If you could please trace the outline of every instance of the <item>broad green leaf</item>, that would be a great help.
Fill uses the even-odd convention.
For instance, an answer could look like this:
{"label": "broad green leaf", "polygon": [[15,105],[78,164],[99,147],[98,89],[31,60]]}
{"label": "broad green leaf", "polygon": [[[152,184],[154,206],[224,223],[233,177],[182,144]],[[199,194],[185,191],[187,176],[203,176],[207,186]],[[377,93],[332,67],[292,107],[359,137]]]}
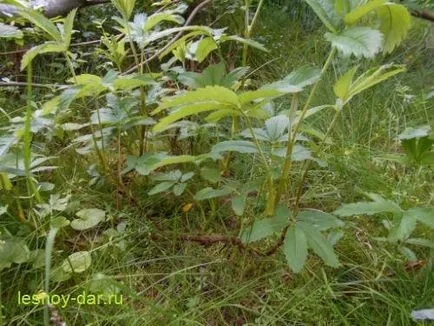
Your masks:
{"label": "broad green leaf", "polygon": [[398,241],[396,240],[402,241],[409,237],[416,227],[417,221],[417,219],[413,216],[412,215],[405,212],[399,223],[399,224],[396,228],[392,229],[391,233],[389,237],[392,241]]}
{"label": "broad green leaf", "polygon": [[270,88],[275,89],[282,93],[294,93],[301,92],[305,87],[313,84],[317,82],[320,78],[320,69],[306,65],[292,72],[282,80],[267,85],[263,88]]}
{"label": "broad green leaf", "polygon": [[84,209],[77,212],[76,214],[79,218],[80,219],[76,219],[71,222],[71,227],[76,230],[81,231],[89,229],[94,227],[100,223],[102,221],[104,221],[105,217],[105,212],[102,210],[94,208],[90,208],[92,209]]}
{"label": "broad green leaf", "polygon": [[14,26],[5,24],[0,22],[0,38],[18,38],[20,39],[24,36],[23,35],[22,31],[18,28]]}
{"label": "broad green leaf", "polygon": [[199,191],[195,194],[194,199],[198,201],[203,200],[211,199],[221,197],[227,196],[233,193],[233,189],[226,187],[224,187],[220,189],[214,189],[210,187],[208,187]]}
{"label": "broad green leaf", "polygon": [[153,166],[153,170],[166,166],[175,164],[188,163],[195,163],[199,160],[197,156],[185,155],[181,155],[179,156],[170,156],[162,158],[162,159]]}
{"label": "broad green leaf", "polygon": [[221,180],[220,173],[220,169],[205,167],[201,169],[200,174],[201,172],[201,177],[207,181],[212,183],[216,183],[220,181]]}
{"label": "broad green leaf", "polygon": [[67,273],[81,273],[85,271],[90,267],[92,262],[90,253],[87,251],[82,251],[71,254],[67,259],[66,258],[63,262],[61,266],[62,270]]}
{"label": "broad green leaf", "polygon": [[323,237],[321,233],[314,227],[310,225],[303,222],[298,222],[296,226],[302,229],[306,236],[309,248],[311,248],[327,265],[335,268],[339,266],[339,262],[332,245],[325,239]]}
{"label": "broad green leaf", "polygon": [[171,113],[167,116],[161,119],[153,128],[153,132],[158,132],[162,131],[169,126],[175,122],[187,117],[201,113],[210,111],[221,110],[225,109],[230,108],[230,105],[217,102],[199,102],[195,104],[185,105],[179,108],[175,111]]}
{"label": "broad green leaf", "polygon": [[410,248],[404,247],[400,247],[399,250],[407,259],[410,262],[414,262],[418,260],[416,254]]}
{"label": "broad green leaf", "polygon": [[58,217],[53,218],[50,225],[52,229],[53,228],[60,229],[69,225],[70,225],[70,221],[66,218],[62,216],[58,216]]}
{"label": "broad green leaf", "polygon": [[153,195],[163,192],[167,191],[169,189],[177,183],[174,182],[163,182],[153,187],[148,193],[148,195],[152,196]]}
{"label": "broad green leaf", "polygon": [[246,199],[246,195],[242,194],[240,195],[238,195],[232,198],[232,208],[236,215],[238,216],[242,216],[244,212],[247,198]]}
{"label": "broad green leaf", "polygon": [[157,13],[150,16],[148,18],[144,27],[143,26],[144,31],[148,31],[155,27],[158,24],[164,21],[173,22],[177,24],[181,24],[184,22],[184,18],[182,16],[173,14],[166,12],[160,12],[162,13]]}
{"label": "broad green leaf", "polygon": [[339,78],[334,87],[334,91],[336,96],[342,100],[344,103],[350,94],[350,87],[351,87],[354,76],[359,66],[355,66]]}
{"label": "broad green leaf", "polygon": [[219,86],[208,86],[192,91],[186,92],[182,94],[177,96],[164,98],[162,102],[158,108],[151,113],[154,114],[158,113],[165,109],[170,108],[191,104],[195,104],[203,102],[212,102],[215,104],[221,103],[222,104],[238,107],[239,103],[238,96],[231,90],[227,88]]}
{"label": "broad green leaf", "polygon": [[333,46],[337,48],[344,56],[351,56],[371,58],[375,56],[381,49],[383,38],[382,34],[377,30],[366,27],[352,27],[337,34],[331,33],[326,33],[326,39],[331,42]]}
{"label": "broad green leaf", "polygon": [[248,141],[223,141],[213,146],[211,151],[219,153],[224,152],[230,151],[242,153],[256,153],[257,151],[256,145],[252,142]]}
{"label": "broad green leaf", "polygon": [[359,6],[347,14],[345,16],[345,20],[346,24],[354,24],[373,10],[383,6],[387,3],[387,0],[370,0],[372,1],[368,1],[365,5]]}
{"label": "broad green leaf", "polygon": [[64,52],[68,49],[66,49],[64,44],[60,42],[47,42],[40,45],[33,47],[26,52],[23,57],[21,63],[21,70],[24,70],[33,60],[37,55],[47,53],[55,53]]}
{"label": "broad green leaf", "polygon": [[305,263],[307,256],[308,252],[308,248],[306,236],[304,232],[298,225],[289,227],[282,248],[284,252],[287,262],[291,269],[296,273],[301,272]]}
{"label": "broad green leaf", "polygon": [[248,91],[243,93],[239,95],[239,100],[242,105],[247,104],[247,103],[267,99],[271,99],[280,96],[284,95],[285,94],[277,89],[271,88],[262,88],[254,91]]}
{"label": "broad green leaf", "polygon": [[289,122],[290,122],[288,117],[284,115],[279,115],[268,119],[265,123],[265,129],[267,134],[270,141],[278,141],[287,131],[289,126]]}
{"label": "broad green leaf", "polygon": [[195,59],[200,63],[201,63],[207,58],[210,53],[218,48],[217,44],[216,43],[213,38],[209,37],[207,37],[199,41],[199,42],[195,52]]}
{"label": "broad green leaf", "polygon": [[290,217],[284,214],[279,214],[274,217],[270,218],[260,219],[262,220],[255,221],[253,225],[243,230],[240,236],[242,243],[250,243],[258,241],[270,236],[276,233],[281,232],[283,228],[289,224],[288,218]]}
{"label": "broad green leaf", "polygon": [[411,26],[411,16],[408,10],[405,6],[398,4],[388,2],[383,7],[377,8],[376,12],[380,18],[380,29],[384,36],[384,53],[391,53],[397,45],[399,45],[404,38],[406,37]]}
{"label": "broad green leaf", "polygon": [[185,183],[180,183],[182,184],[178,184],[173,187],[173,193],[176,195],[174,196],[179,196],[183,194],[187,186],[187,184]]}
{"label": "broad green leaf", "polygon": [[62,36],[60,32],[52,22],[41,13],[37,11],[30,9],[25,8],[21,8],[18,12],[20,16],[21,16],[47,33],[54,41],[61,42],[62,40]]}
{"label": "broad green leaf", "polygon": [[405,215],[410,216],[422,223],[433,229],[434,229],[434,208],[432,207],[428,207],[426,208],[414,208],[410,209],[405,212]]}
{"label": "broad green leaf", "polygon": [[306,1],[330,32],[337,33],[337,28],[341,20],[338,16],[334,8],[332,1],[328,0],[306,0]]}
{"label": "broad green leaf", "polygon": [[317,228],[318,230],[323,231],[327,230],[331,228],[343,227],[345,223],[332,215],[315,209],[303,209],[297,216],[297,220],[304,222],[313,226]]}

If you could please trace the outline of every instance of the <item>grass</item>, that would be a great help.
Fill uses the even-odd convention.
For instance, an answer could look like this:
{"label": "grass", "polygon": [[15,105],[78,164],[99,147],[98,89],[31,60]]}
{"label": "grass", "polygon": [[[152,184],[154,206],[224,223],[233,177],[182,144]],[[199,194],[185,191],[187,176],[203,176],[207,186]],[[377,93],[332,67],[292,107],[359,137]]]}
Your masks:
{"label": "grass", "polygon": [[[69,240],[56,243],[53,258],[57,262],[65,252],[87,250],[93,253],[94,259],[89,273],[77,275],[72,279],[53,288],[53,292],[75,295],[93,287],[117,289],[127,300],[122,306],[74,305],[59,310],[59,314],[71,325],[350,325],[416,325],[409,315],[413,309],[434,307],[434,285],[433,250],[416,250],[421,259],[421,266],[411,267],[397,249],[372,239],[384,235],[379,221],[372,218],[355,217],[348,220],[348,232],[337,248],[342,264],[338,270],[328,268],[318,259],[311,256],[304,271],[299,274],[292,274],[280,254],[269,257],[259,257],[230,245],[204,246],[176,239],[179,233],[231,233],[241,224],[255,219],[253,211],[242,220],[232,216],[229,205],[222,205],[211,218],[205,209],[195,204],[190,212],[184,213],[181,208],[191,200],[174,201],[172,197],[146,197],[147,187],[146,182],[129,180],[135,197],[140,199],[140,206],[124,204],[117,210],[113,202],[114,190],[104,185],[88,187],[87,159],[77,157],[73,149],[65,149],[61,142],[49,145],[57,149],[59,168],[52,176],[52,182],[60,186],[58,192],[74,195],[68,209],[71,213],[79,207],[99,206],[108,212],[110,232],[106,228],[78,234],[65,230],[56,237]],[[423,97],[434,82],[434,63],[430,59],[433,47],[432,38],[421,38],[431,27],[417,23],[408,40],[392,57],[378,59],[377,65],[386,62],[407,63],[409,71],[369,92],[367,96],[356,99],[340,118],[332,134],[327,169],[315,168],[309,173],[302,205],[332,211],[342,202],[351,202],[363,198],[362,192],[376,192],[403,203],[403,207],[433,203],[432,170],[421,171],[384,163],[377,158],[384,154],[397,151],[395,137],[407,126],[433,122],[433,106]],[[269,54],[252,53],[250,65],[259,69],[254,75],[264,83],[284,76],[294,68],[306,63],[321,64],[327,49],[317,25],[308,22],[309,34],[300,29],[300,22],[288,20],[288,14],[270,5],[261,18],[256,38],[266,43],[271,50]],[[43,325],[43,308],[18,306],[16,302],[16,292],[35,293],[42,289],[44,278],[41,270],[16,265],[1,273],[2,302],[6,325]],[[234,161],[235,172],[247,179],[256,172],[250,160]],[[331,103],[334,99],[329,83],[322,83],[316,100],[320,103]],[[334,80],[355,62],[334,65],[324,80]],[[55,65],[48,65],[48,59],[38,67],[48,67],[43,75],[53,80],[64,79]],[[312,127],[325,132],[331,116],[324,114],[310,121]],[[9,99],[8,91],[0,90],[1,106],[6,107],[10,102],[24,101],[17,96]],[[100,285],[91,278],[103,273],[108,278]],[[33,243],[40,241],[39,230],[35,230],[30,237]],[[163,233],[167,238],[153,240],[150,233]],[[289,105],[285,100],[276,105],[284,110]],[[300,178],[296,169],[290,177],[295,181]],[[405,103],[405,95],[414,95],[411,102]],[[271,244],[265,240],[260,249],[266,249]],[[35,76],[43,72],[35,67]],[[368,63],[360,61],[362,67]]]}

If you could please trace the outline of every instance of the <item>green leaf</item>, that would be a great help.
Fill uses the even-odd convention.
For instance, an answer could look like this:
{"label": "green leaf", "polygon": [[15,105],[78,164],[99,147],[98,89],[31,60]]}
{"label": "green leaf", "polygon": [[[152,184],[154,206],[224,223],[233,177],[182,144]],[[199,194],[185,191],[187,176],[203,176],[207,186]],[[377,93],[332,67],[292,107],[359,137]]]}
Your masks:
{"label": "green leaf", "polygon": [[242,216],[244,212],[247,198],[246,197],[244,194],[242,194],[234,197],[233,196],[232,203],[232,208],[236,215],[238,216]]}
{"label": "green leaf", "polygon": [[20,39],[24,36],[23,35],[22,31],[18,28],[14,26],[5,24],[0,22],[0,38],[16,38]]}
{"label": "green leaf", "polygon": [[125,20],[129,20],[130,16],[131,17],[135,4],[136,0],[112,0],[112,2],[115,6],[116,8],[121,14]]}
{"label": "green leaf", "polygon": [[195,194],[194,199],[197,201],[206,200],[230,195],[233,193],[233,189],[226,187],[224,187],[220,189],[214,189],[210,187],[206,187]]}
{"label": "green leaf", "polygon": [[359,57],[373,58],[381,49],[383,37],[379,31],[366,27],[352,27],[345,30],[338,34],[326,33],[326,39],[331,42],[333,46],[337,48],[344,56],[349,56],[353,55]]}
{"label": "green leaf", "polygon": [[345,23],[348,24],[354,24],[373,10],[383,6],[387,3],[387,0],[371,0],[373,1],[369,1],[365,4],[357,7],[349,13],[345,15]]}
{"label": "green leaf", "polygon": [[162,182],[151,189],[148,193],[148,195],[152,196],[153,195],[163,192],[167,191],[169,189],[177,183],[174,182]]}
{"label": "green leaf", "polygon": [[211,183],[216,183],[220,181],[220,170],[218,169],[205,167],[201,169],[201,177],[207,181]]}
{"label": "green leaf", "polygon": [[297,220],[304,222],[311,225],[321,231],[324,231],[333,228],[343,227],[345,225],[344,222],[332,215],[315,209],[303,209],[297,216]]}
{"label": "green leaf", "polygon": [[339,266],[339,262],[332,245],[325,239],[323,237],[321,233],[316,228],[309,225],[303,222],[298,222],[296,227],[300,227],[305,233],[307,239],[308,245],[327,265],[335,268]]}
{"label": "green leaf", "polygon": [[344,102],[346,101],[350,94],[350,88],[352,84],[353,79],[358,68],[358,66],[355,66],[339,78],[334,87],[334,89],[335,95],[339,98]]}
{"label": "green leaf", "polygon": [[398,241],[396,240],[402,241],[409,237],[416,227],[417,221],[417,219],[413,216],[411,214],[407,214],[407,212],[405,212],[399,223],[399,224],[396,228],[392,229],[389,239],[393,241]]}
{"label": "green leaf", "polygon": [[341,20],[335,11],[332,1],[326,0],[306,0],[306,1],[330,32],[337,33],[337,28]]}
{"label": "green leaf", "polygon": [[67,48],[70,46],[73,30],[73,25],[77,9],[73,9],[67,16],[65,19],[64,23],[63,40],[65,44],[65,48]]}
{"label": "green leaf", "polygon": [[426,247],[434,249],[434,241],[420,238],[410,238],[405,241],[407,245],[408,244],[420,246]]}
{"label": "green leaf", "polygon": [[405,214],[412,217],[431,228],[434,229],[434,207],[430,207],[426,208],[413,208],[406,211]]}
{"label": "green leaf", "polygon": [[269,52],[267,48],[262,45],[262,44],[251,39],[246,39],[236,35],[229,35],[231,36],[226,35],[222,35],[220,38],[220,42],[222,43],[228,41],[233,41],[248,45],[250,47],[255,48],[261,51],[265,52]]}
{"label": "green leaf", "polygon": [[256,145],[252,142],[248,141],[240,141],[232,140],[230,141],[224,141],[217,144],[213,146],[211,152],[219,153],[224,152],[231,151],[241,153],[256,153],[257,151]]}
{"label": "green leaf", "polygon": [[308,248],[306,236],[304,232],[301,228],[296,225],[289,228],[285,237],[282,249],[283,249],[287,262],[291,269],[296,273],[301,272],[305,263],[307,256],[308,252]]}
{"label": "green leaf", "polygon": [[240,236],[242,243],[250,243],[258,241],[270,236],[276,233],[281,232],[283,228],[289,224],[288,217],[289,216],[281,214],[283,215],[276,215],[275,217],[262,219],[257,221],[255,221],[253,225],[243,230]]}
{"label": "green leaf", "polygon": [[173,123],[184,118],[201,113],[209,111],[222,110],[231,106],[222,103],[212,102],[207,102],[199,103],[201,102],[194,104],[185,105],[181,107],[167,116],[163,118],[153,127],[153,131],[156,132],[162,131]]}
{"label": "green leaf", "polygon": [[173,22],[177,24],[181,24],[184,22],[184,18],[182,16],[173,14],[166,12],[162,12],[160,13],[156,13],[150,16],[146,21],[146,23],[144,27],[143,26],[144,31],[148,31],[150,30],[160,23],[164,21]]}
{"label": "green leaf", "polygon": [[89,229],[94,227],[100,223],[102,221],[104,221],[105,217],[105,212],[102,210],[94,208],[90,208],[92,209],[84,209],[77,212],[76,214],[79,218],[80,219],[76,219],[71,222],[71,227],[76,230],[81,231]]}
{"label": "green leaf", "polygon": [[209,37],[207,37],[199,41],[198,45],[195,52],[195,59],[200,63],[201,63],[207,58],[210,53],[218,48],[217,44],[216,43],[213,38]]}
{"label": "green leaf", "polygon": [[173,194],[174,192],[175,196],[179,196],[183,194],[187,186],[187,184],[186,183],[183,183],[175,185],[173,189]]}
{"label": "green leaf", "polygon": [[60,229],[69,225],[70,225],[70,221],[64,217],[63,216],[60,216],[53,218],[50,225],[51,225],[51,229],[52,228]]}
{"label": "green leaf", "polygon": [[47,53],[54,53],[65,52],[66,50],[65,46],[63,43],[57,42],[47,42],[40,45],[33,47],[26,52],[23,57],[21,63],[21,70],[24,70],[33,60],[37,55]]}
{"label": "green leaf", "polygon": [[403,39],[407,36],[408,32],[411,27],[411,16],[408,10],[405,6],[398,4],[388,2],[383,6],[376,10],[377,14],[380,18],[380,29],[384,36],[384,53],[391,53],[397,45],[399,45]]}
{"label": "green leaf", "polygon": [[82,251],[71,254],[67,259],[66,258],[63,262],[61,266],[62,270],[67,273],[81,273],[85,271],[90,267],[92,262],[90,253],[87,251]]}
{"label": "green leaf", "polygon": [[306,65],[292,72],[282,80],[272,83],[263,87],[267,89],[269,88],[275,89],[282,93],[294,93],[301,92],[305,87],[316,83],[320,78],[320,69]]}
{"label": "green leaf", "polygon": [[391,201],[386,200],[381,202],[361,202],[348,204],[344,204],[336,210],[333,214],[344,217],[344,216],[363,215],[372,215],[385,212],[389,212],[398,215],[402,214],[402,211],[398,205]]}
{"label": "green leaf", "polygon": [[54,41],[61,42],[62,40],[62,36],[60,32],[52,22],[41,13],[37,11],[31,9],[21,8],[18,12],[20,16],[21,16],[44,31],[51,36]]}

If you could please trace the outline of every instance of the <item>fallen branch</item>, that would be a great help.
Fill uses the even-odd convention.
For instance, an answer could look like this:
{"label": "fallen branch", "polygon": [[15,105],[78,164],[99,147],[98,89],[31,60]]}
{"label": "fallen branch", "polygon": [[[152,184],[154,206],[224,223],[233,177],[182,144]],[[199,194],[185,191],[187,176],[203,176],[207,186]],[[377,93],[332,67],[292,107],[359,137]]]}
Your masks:
{"label": "fallen branch", "polygon": [[434,13],[426,10],[421,11],[413,10],[412,9],[411,13],[413,16],[419,18],[424,19],[429,21],[434,22]]}

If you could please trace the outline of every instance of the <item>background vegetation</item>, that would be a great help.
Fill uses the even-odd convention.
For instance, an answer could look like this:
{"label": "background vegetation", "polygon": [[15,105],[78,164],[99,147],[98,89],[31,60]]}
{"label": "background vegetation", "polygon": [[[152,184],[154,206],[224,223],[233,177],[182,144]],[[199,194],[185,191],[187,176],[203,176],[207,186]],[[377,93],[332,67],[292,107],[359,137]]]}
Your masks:
{"label": "background vegetation", "polygon": [[[335,55],[316,86],[306,82],[298,96],[282,89],[296,84],[284,78],[304,65],[322,68],[331,50],[326,28],[309,5],[315,1],[246,1],[250,6],[251,31],[247,33],[244,2],[219,0],[200,8],[191,25],[225,29],[225,35],[238,35],[252,42],[223,42],[207,54],[188,50],[189,43],[177,43],[168,56],[137,68],[137,64],[161,50],[177,32],[142,47],[146,40],[143,24],[127,25],[140,12],[152,13],[179,7],[176,1],[162,1],[158,7],[139,0],[129,14],[124,0],[76,12],[71,43],[66,32],[53,40],[54,32],[30,11],[23,9],[21,15],[3,20],[6,25],[18,26],[23,35],[0,39],[0,87],[1,135],[0,142],[1,319],[4,325],[37,325],[66,323],[72,325],[421,325],[410,316],[413,310],[434,308],[434,266],[432,136],[434,85],[434,24],[414,17],[408,34],[391,52],[377,50],[375,55]],[[253,120],[253,128],[265,128],[264,121],[274,116],[287,116],[295,100],[300,103],[298,117],[306,101],[308,109],[337,103],[336,81],[358,64],[357,76],[387,64],[405,65],[405,69],[354,97],[337,116],[329,107],[304,119],[300,134],[310,139],[304,145],[309,161],[294,159],[286,179],[279,176],[288,156],[264,160],[278,171],[267,173],[259,151],[233,147],[213,160],[206,157],[218,143],[250,138],[240,136]],[[186,115],[173,129],[161,124],[173,114],[174,101],[186,95],[217,84],[239,95],[269,85],[283,92],[267,98],[258,115],[228,116],[216,123],[205,121],[201,115]],[[319,222],[319,231],[327,221],[333,227],[319,239],[332,250],[322,255],[320,249],[311,248],[300,269],[299,248],[292,257],[282,231],[268,232],[266,224],[284,208],[297,213],[283,216],[295,238],[298,213],[311,209],[325,214]],[[79,294],[84,290],[99,294],[118,293],[126,297],[124,305],[69,305],[65,308],[17,305],[17,293],[40,293]],[[187,19],[197,4],[192,2],[186,11],[174,12],[151,32],[173,29],[181,15]],[[38,54],[21,70],[29,55],[22,52],[48,41],[62,43],[53,51]],[[284,179],[282,198],[269,201],[274,192],[266,188],[271,174],[276,192]],[[247,66],[223,80],[216,64],[223,62],[225,73]],[[373,17],[367,16],[357,23],[376,26]],[[219,92],[212,100],[215,105],[227,98]],[[161,151],[176,161],[167,163]],[[206,101],[201,97],[187,107]],[[312,85],[317,88],[309,104]],[[262,3],[256,21],[253,15]],[[398,71],[402,66],[387,66]]]}

